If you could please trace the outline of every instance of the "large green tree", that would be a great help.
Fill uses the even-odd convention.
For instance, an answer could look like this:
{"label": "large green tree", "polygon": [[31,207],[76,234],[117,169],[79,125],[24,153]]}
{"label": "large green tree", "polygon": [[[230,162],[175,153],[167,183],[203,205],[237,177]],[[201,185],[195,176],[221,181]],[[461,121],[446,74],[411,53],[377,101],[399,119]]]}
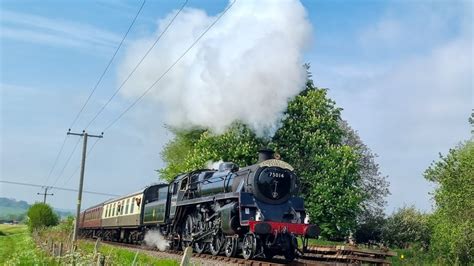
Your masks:
{"label": "large green tree", "polygon": [[470,140],[449,151],[449,153],[445,156],[440,155],[440,159],[432,164],[425,172],[425,178],[433,182],[437,185],[433,195],[436,205],[435,211],[432,218],[433,232],[431,243],[431,247],[435,254],[446,259],[451,264],[457,263],[466,264],[474,262],[474,141]]}
{"label": "large green tree", "polygon": [[349,231],[355,229],[357,215],[361,210],[361,203],[364,198],[363,192],[360,186],[359,157],[354,148],[343,144],[344,131],[340,125],[340,113],[341,109],[336,107],[334,102],[327,97],[327,90],[315,88],[310,79],[305,90],[289,102],[287,110],[282,121],[282,126],[277,130],[273,139],[273,145],[280,152],[283,159],[294,166],[297,174],[301,179],[306,206],[309,211],[311,219],[321,227],[322,235],[331,238],[341,238],[347,235]]}

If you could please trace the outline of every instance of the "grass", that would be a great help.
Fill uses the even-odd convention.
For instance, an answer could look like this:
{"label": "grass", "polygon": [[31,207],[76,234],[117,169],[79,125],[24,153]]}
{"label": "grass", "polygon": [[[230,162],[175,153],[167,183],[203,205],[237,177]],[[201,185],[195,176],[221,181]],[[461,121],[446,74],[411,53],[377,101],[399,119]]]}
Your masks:
{"label": "grass", "polygon": [[0,225],[0,265],[38,265],[45,264],[49,265],[54,263],[46,254],[37,248],[28,231],[28,228],[24,225]]}
{"label": "grass", "polygon": [[326,240],[320,239],[309,239],[309,240],[308,244],[311,245],[328,246],[336,246],[343,245],[346,243],[342,242],[339,242]]}
{"label": "grass", "polygon": [[[108,245],[104,245],[100,245],[98,250],[101,254],[109,257],[113,265],[131,265],[135,257],[136,253],[130,250]],[[139,265],[152,265],[175,266],[180,264],[176,260],[168,259],[161,259],[144,254],[138,252],[136,263]],[[84,252],[89,253],[93,253],[94,247],[95,244],[88,241],[79,241],[79,249]]]}

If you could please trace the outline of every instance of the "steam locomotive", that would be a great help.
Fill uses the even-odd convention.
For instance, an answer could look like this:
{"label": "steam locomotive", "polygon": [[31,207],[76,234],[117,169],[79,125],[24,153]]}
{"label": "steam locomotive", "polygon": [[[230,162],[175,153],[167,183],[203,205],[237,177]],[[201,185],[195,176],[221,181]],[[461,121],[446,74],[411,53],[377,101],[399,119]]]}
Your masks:
{"label": "steam locomotive", "polygon": [[274,153],[270,150],[260,150],[257,164],[241,168],[232,163],[221,163],[218,170],[202,169],[179,175],[169,184],[151,185],[138,192],[107,201],[87,209],[80,214],[79,231],[82,237],[99,237],[106,240],[133,243],[140,243],[148,230],[158,230],[169,242],[171,249],[185,248],[191,246],[196,253],[209,252],[215,255],[222,253],[229,257],[241,254],[246,259],[261,257],[271,258],[276,255],[283,255],[289,262],[296,257],[298,250],[297,237],[301,237],[304,249],[307,245],[309,238],[317,238],[320,230],[318,226],[309,224],[309,217],[304,207],[303,199],[298,194],[300,184],[292,166],[285,162],[274,158]]}

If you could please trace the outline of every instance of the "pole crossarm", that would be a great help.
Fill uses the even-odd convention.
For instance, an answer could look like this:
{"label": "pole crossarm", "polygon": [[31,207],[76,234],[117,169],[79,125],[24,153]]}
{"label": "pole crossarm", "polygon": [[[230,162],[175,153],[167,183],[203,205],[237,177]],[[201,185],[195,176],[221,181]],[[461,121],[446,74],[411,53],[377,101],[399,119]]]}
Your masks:
{"label": "pole crossarm", "polygon": [[39,193],[38,191],[37,195],[41,195],[45,196],[43,198],[43,203],[46,204],[46,200],[47,196],[51,196],[55,195],[52,193],[48,193],[48,189],[53,188],[51,187],[46,186],[45,188],[44,186],[44,191],[45,189],[44,193]]}

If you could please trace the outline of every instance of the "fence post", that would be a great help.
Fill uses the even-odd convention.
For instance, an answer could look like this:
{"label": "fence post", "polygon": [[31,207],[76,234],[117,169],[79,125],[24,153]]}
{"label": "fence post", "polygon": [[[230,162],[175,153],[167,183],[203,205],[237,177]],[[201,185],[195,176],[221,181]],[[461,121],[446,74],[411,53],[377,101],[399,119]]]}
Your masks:
{"label": "fence post", "polygon": [[105,256],[103,256],[103,255],[99,253],[97,259],[97,264],[95,265],[100,266],[104,266],[105,264]]}
{"label": "fence post", "polygon": [[100,238],[97,238],[94,248],[93,258],[95,258],[95,257],[98,252]]}
{"label": "fence post", "polygon": [[184,252],[180,265],[181,266],[188,266],[189,264],[190,257],[192,256],[192,247],[187,247]]}
{"label": "fence post", "polygon": [[132,263],[132,266],[135,266],[136,264],[136,262],[138,255],[139,252],[138,249],[135,255],[134,259]]}
{"label": "fence post", "polygon": [[62,257],[63,253],[62,255],[63,251],[63,242],[60,242],[59,247],[59,257]]}

